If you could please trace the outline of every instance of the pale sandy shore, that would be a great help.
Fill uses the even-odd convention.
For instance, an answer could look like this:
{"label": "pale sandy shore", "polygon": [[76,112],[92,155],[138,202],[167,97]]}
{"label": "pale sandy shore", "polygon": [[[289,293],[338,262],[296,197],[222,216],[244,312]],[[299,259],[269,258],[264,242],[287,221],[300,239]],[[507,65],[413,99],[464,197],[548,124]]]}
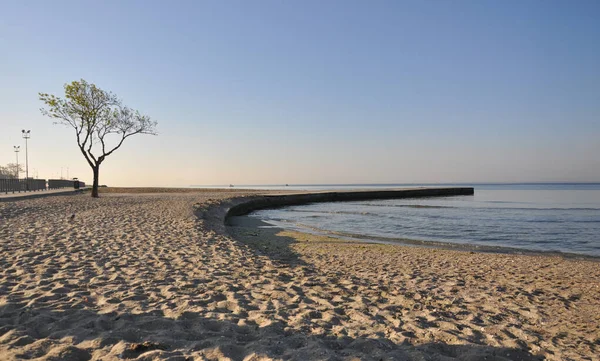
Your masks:
{"label": "pale sandy shore", "polygon": [[600,262],[552,257],[477,253],[401,246],[366,244],[240,224],[225,228],[221,214],[230,197],[254,194],[250,192],[208,190],[182,193],[164,190],[160,193],[105,194],[98,200],[85,195],[63,196],[0,203],[0,360],[359,360],[598,360],[600,349]]}

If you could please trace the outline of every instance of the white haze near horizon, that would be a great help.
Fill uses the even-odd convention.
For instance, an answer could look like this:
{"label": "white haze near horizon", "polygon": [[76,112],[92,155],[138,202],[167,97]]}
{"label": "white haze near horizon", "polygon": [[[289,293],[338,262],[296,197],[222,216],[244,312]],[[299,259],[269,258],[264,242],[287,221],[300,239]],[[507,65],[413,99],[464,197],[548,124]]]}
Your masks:
{"label": "white haze near horizon", "polygon": [[[190,131],[185,136],[170,134],[159,126],[160,136],[131,138],[102,165],[101,172],[101,183],[116,186],[145,186],[186,187],[191,185],[266,184],[339,184],[406,183],[535,182],[600,182],[600,163],[595,155],[600,153],[600,147],[595,139],[582,139],[566,149],[558,149],[549,141],[525,141],[506,148],[499,139],[496,144],[479,144],[447,136],[444,141],[413,141],[402,137],[386,142],[376,142],[361,138],[340,140],[315,133],[313,139],[291,139],[275,133],[270,135],[273,139],[257,144],[254,137],[241,134],[207,135],[200,131],[195,137]],[[91,170],[79,152],[70,130],[42,119],[37,122],[37,129],[43,129],[43,134],[33,133],[29,143],[30,173],[35,169],[42,178],[60,177],[61,166],[65,178],[69,167],[69,175],[91,182]],[[1,133],[0,140],[8,143],[23,143],[18,134],[5,141],[7,133]],[[1,152],[0,163],[14,162],[14,153]],[[19,155],[22,164],[25,155],[23,150]],[[15,123],[13,133],[21,132]]]}

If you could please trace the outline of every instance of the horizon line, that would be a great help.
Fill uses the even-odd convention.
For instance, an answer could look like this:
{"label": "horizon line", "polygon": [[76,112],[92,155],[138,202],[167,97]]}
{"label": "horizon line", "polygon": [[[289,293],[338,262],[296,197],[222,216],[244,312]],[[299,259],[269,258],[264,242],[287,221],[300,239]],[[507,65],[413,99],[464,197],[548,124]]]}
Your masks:
{"label": "horizon line", "polygon": [[193,184],[187,187],[216,187],[245,186],[351,186],[374,185],[382,186],[383,185],[534,185],[547,184],[545,185],[554,184],[600,184],[600,181],[534,181],[532,182],[421,182],[399,183],[304,183],[300,184],[284,183],[258,184],[212,184],[208,185],[204,184]]}

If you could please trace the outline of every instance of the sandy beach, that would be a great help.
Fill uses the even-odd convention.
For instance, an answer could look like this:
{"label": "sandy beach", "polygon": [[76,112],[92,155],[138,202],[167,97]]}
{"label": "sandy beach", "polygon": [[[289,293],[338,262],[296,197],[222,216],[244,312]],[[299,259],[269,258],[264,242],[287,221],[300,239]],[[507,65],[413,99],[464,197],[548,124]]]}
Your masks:
{"label": "sandy beach", "polygon": [[600,349],[600,265],[599,261],[536,255],[496,254],[391,245],[369,244],[257,226],[241,219],[225,227],[223,213],[233,197],[252,196],[258,192],[230,190],[173,190],[165,189],[107,190],[96,200],[85,194],[0,203],[0,360],[330,360],[598,360]]}

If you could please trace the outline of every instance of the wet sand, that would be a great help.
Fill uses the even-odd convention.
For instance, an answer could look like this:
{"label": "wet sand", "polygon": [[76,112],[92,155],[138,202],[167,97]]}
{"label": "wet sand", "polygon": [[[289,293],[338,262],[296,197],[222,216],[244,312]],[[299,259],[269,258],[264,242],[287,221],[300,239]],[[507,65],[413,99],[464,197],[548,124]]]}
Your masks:
{"label": "wet sand", "polygon": [[600,271],[599,262],[543,256],[491,254],[390,245],[367,244],[246,224],[224,227],[222,214],[231,197],[256,194],[250,191],[204,190],[183,193],[148,189],[137,194],[106,193],[98,200],[85,195],[67,196],[0,203],[0,359],[77,360],[281,360],[499,360],[593,360],[600,351]]}

